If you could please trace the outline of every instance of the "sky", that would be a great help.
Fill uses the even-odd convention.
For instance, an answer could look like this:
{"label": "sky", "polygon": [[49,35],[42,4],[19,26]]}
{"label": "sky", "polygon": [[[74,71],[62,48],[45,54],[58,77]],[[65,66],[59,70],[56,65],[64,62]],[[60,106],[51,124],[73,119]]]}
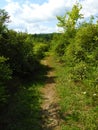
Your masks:
{"label": "sky", "polygon": [[[64,15],[64,13],[72,8],[72,7],[76,2],[76,0],[0,0],[0,9],[5,9],[8,13],[10,17],[10,21],[11,21],[8,25],[9,29],[13,29],[16,31],[21,31],[25,32],[25,31],[29,33],[35,34],[40,33],[47,33],[58,32],[59,30],[59,28],[57,26],[58,20],[57,22],[56,16]],[[81,13],[83,13],[85,18],[87,18],[91,16],[91,15],[98,16],[98,0],[77,0],[77,2],[80,2],[83,8],[82,7]]]}

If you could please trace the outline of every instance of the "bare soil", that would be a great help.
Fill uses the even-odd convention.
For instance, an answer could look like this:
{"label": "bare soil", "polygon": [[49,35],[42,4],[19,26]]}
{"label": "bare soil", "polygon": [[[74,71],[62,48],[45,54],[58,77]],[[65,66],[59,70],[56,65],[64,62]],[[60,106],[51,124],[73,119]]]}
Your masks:
{"label": "bare soil", "polygon": [[46,84],[41,90],[43,99],[43,102],[41,106],[42,108],[42,124],[43,130],[60,130],[60,125],[59,112],[59,108],[58,101],[59,99],[56,91],[55,74],[54,70],[51,64],[51,58],[49,57],[47,58],[43,61],[43,64],[49,66],[47,67],[52,68],[48,71],[47,75]]}

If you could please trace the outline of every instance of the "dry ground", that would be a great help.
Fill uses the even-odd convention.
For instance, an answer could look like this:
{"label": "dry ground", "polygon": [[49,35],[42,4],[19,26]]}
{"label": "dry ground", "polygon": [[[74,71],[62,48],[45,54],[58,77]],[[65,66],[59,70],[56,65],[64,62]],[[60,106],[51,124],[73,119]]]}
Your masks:
{"label": "dry ground", "polygon": [[42,106],[42,120],[43,130],[60,130],[60,126],[59,111],[58,100],[59,100],[56,90],[55,77],[55,73],[53,68],[51,64],[51,57],[46,58],[44,61],[42,61],[43,64],[49,66],[47,67],[51,68],[48,72],[47,77],[46,84],[41,90],[43,98],[43,102],[41,108]]}

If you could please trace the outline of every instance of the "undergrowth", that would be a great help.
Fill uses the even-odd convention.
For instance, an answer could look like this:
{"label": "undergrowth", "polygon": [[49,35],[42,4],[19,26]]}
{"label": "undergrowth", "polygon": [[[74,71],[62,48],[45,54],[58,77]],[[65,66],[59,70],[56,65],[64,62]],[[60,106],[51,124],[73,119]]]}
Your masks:
{"label": "undergrowth", "polygon": [[[59,101],[61,107],[60,116],[62,120],[62,123],[61,128],[63,130],[98,130],[98,95],[97,95],[98,93],[94,93],[95,89],[90,86],[89,87],[89,82],[87,85],[87,81],[77,81],[75,82],[71,80],[70,75],[70,67],[68,67],[65,65],[64,65],[61,63],[56,62],[54,65],[56,69],[56,76],[58,77],[56,81],[57,83],[57,90],[59,94],[60,99],[60,103]],[[98,92],[98,87],[97,90],[96,92]]]}
{"label": "undergrowth", "polygon": [[47,71],[49,70],[48,66],[42,65],[41,68],[40,67],[37,73],[36,71],[36,75],[31,75],[31,77],[27,77],[21,81],[22,80],[18,79],[17,80],[13,82],[13,85],[17,87],[17,85],[19,85],[18,87],[19,89],[10,97],[9,102],[6,106],[4,110],[0,114],[0,130],[41,130],[42,128],[42,113],[41,115],[42,109],[41,111],[42,96],[40,92],[41,86],[42,88],[45,84]]}

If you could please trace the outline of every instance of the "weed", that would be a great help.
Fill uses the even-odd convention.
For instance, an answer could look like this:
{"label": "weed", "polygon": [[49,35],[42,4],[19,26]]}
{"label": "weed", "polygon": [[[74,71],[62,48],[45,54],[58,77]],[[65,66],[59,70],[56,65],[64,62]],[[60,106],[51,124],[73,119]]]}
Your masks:
{"label": "weed", "polygon": [[71,80],[69,71],[70,69],[69,67],[65,65],[63,66],[62,64],[58,63],[54,63],[54,65],[56,69],[57,82],[57,90],[59,94],[60,98],[60,102],[59,103],[61,107],[60,115],[63,121],[62,124],[62,130],[97,130],[98,128],[98,117],[97,119],[98,112],[98,104],[97,91],[95,91],[95,87],[91,87],[91,86],[87,84],[87,79],[86,79],[79,81],[75,82],[72,80]]}

